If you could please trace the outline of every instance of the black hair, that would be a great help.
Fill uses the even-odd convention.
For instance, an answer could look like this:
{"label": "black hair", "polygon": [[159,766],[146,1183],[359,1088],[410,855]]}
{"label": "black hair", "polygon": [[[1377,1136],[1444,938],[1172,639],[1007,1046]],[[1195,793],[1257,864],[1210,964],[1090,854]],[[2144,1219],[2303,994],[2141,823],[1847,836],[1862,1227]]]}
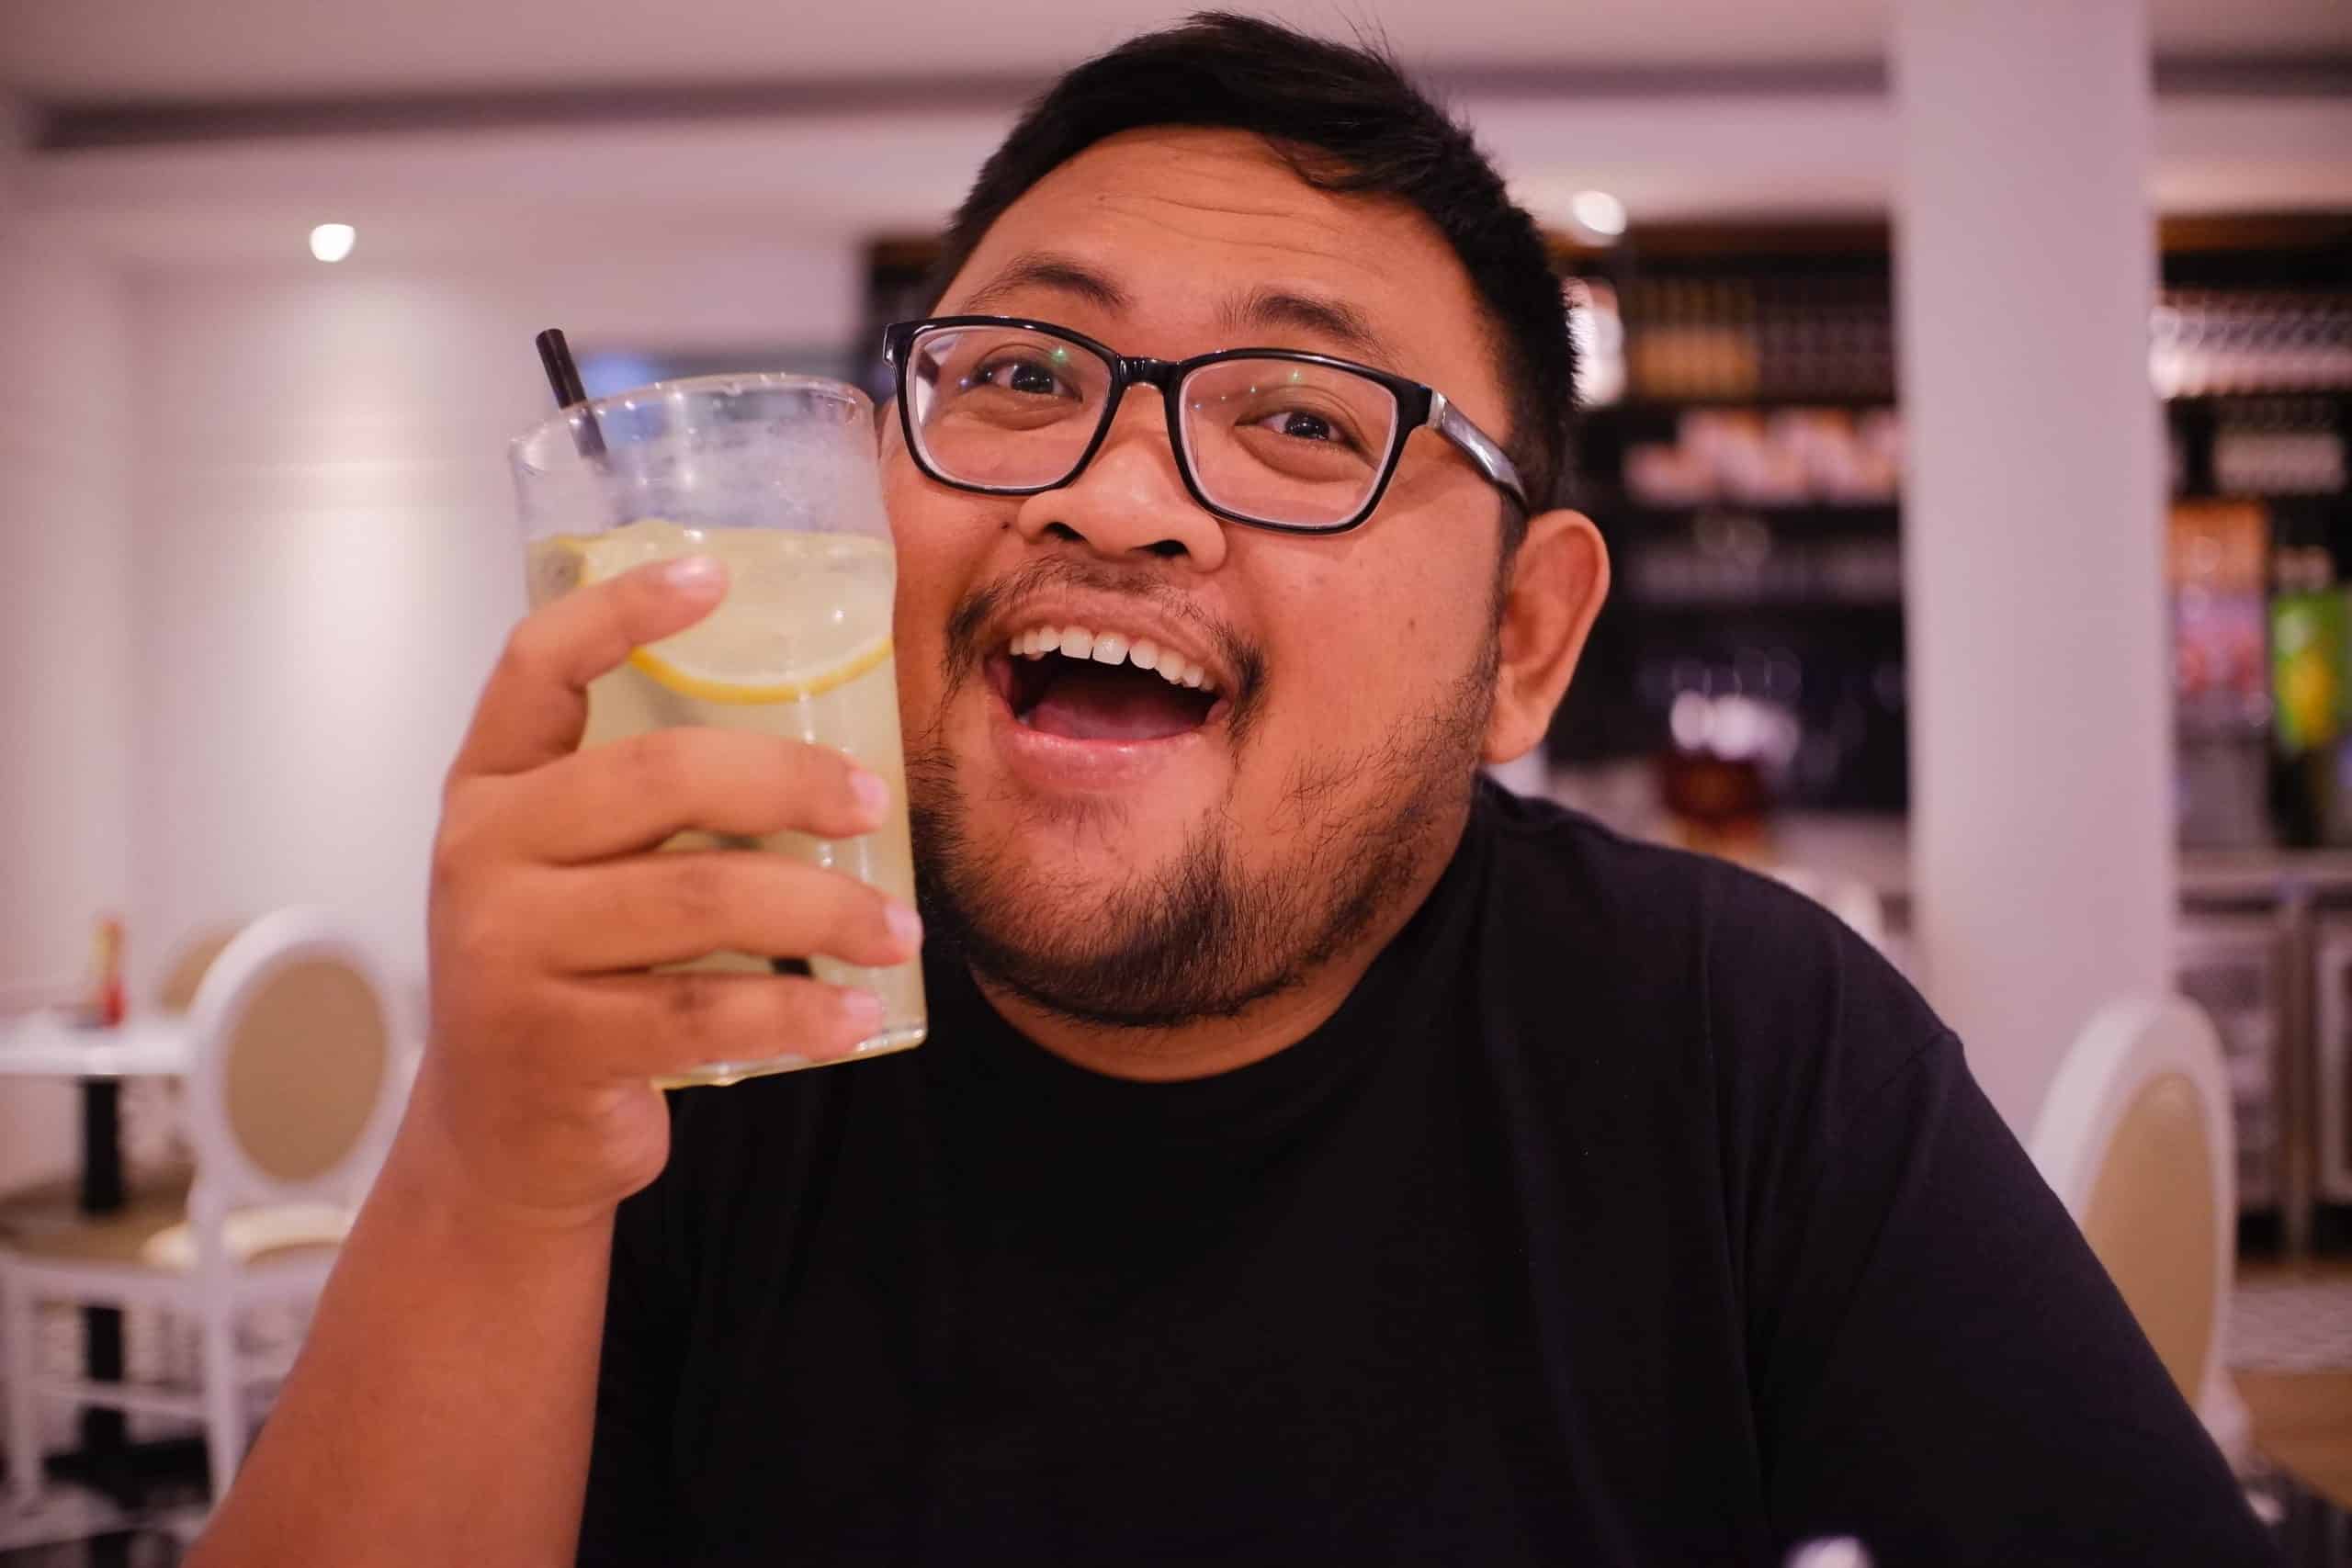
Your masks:
{"label": "black hair", "polygon": [[[1568,443],[1573,410],[1573,351],[1560,287],[1533,220],[1510,199],[1503,182],[1466,130],[1414,85],[1384,50],[1322,39],[1269,21],[1225,12],[1201,12],[1176,28],[1145,34],[1072,70],[1033,103],[987,162],[950,224],[930,292],[935,301],[1001,214],[1048,173],[1094,143],[1125,130],[1161,125],[1238,130],[1258,134],[1317,189],[1401,197],[1433,221],[1464,267],[1483,306],[1509,404],[1509,434],[1498,432],[1537,511],[1558,502],[1569,479]],[[1524,518],[1506,505],[1506,554],[1524,531]]]}

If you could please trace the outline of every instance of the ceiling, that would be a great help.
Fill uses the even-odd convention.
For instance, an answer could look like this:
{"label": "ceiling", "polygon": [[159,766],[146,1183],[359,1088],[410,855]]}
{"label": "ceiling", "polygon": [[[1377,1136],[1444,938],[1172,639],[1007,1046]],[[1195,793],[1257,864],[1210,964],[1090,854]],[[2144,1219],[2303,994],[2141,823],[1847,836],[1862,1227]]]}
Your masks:
{"label": "ceiling", "polygon": [[[360,223],[374,260],[531,255],[557,242],[594,250],[619,233],[695,234],[710,250],[929,230],[948,211],[1028,92],[1076,59],[1178,16],[1197,0],[1000,0],[987,7],[940,0],[895,18],[874,0],[820,7],[809,0],[704,0],[676,7],[617,0],[0,0],[0,221],[33,220],[136,265],[283,261],[322,216]],[[1611,190],[1645,223],[1690,218],[1883,215],[1900,182],[1894,108],[1883,67],[1890,0],[1227,0],[1329,34],[1377,25],[1408,65],[1435,76],[1529,209],[1555,224],[1578,189]],[[2161,58],[2149,197],[2164,212],[2352,210],[2352,0],[2149,1]],[[28,108],[24,138],[12,134],[11,107]]]}
{"label": "ceiling", "polygon": [[[918,6],[709,0],[675,7],[632,0],[0,0],[0,88],[41,106],[561,91],[757,83],[918,82],[968,74],[1035,78],[1193,7],[1167,0],[1022,0]],[[1409,64],[1435,70],[1762,67],[1876,62],[1883,54],[1889,6],[1876,0],[1274,0],[1246,7],[1330,33],[1360,25],[1382,30]],[[2352,56],[2352,4],[2345,0],[2150,0],[2156,51],[2167,56],[2306,59]]]}

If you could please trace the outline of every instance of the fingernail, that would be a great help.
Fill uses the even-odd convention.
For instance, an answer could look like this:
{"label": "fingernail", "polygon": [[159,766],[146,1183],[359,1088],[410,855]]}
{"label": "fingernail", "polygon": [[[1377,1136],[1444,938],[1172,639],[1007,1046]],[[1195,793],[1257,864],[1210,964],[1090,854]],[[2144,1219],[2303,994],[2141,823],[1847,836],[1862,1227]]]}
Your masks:
{"label": "fingernail", "polygon": [[851,775],[851,787],[866,816],[878,821],[888,810],[890,799],[888,786],[880,777],[862,769],[854,769]]}
{"label": "fingernail", "polygon": [[662,568],[662,579],[668,587],[684,590],[699,590],[716,586],[724,581],[723,565],[715,558],[706,555],[692,555],[667,561]]}
{"label": "fingernail", "polygon": [[886,907],[886,924],[892,936],[902,947],[911,951],[920,946],[922,933],[922,923],[917,913],[910,908],[894,901]]}
{"label": "fingernail", "polygon": [[852,989],[842,992],[842,1005],[844,1021],[862,1035],[870,1034],[878,1030],[885,1013],[885,1005],[878,996],[871,992]]}

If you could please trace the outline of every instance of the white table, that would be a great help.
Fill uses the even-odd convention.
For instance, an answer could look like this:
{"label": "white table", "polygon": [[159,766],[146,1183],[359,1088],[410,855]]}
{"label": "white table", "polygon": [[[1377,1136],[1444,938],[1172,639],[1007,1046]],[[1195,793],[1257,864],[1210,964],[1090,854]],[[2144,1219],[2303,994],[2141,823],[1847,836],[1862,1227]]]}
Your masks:
{"label": "white table", "polygon": [[[80,1083],[83,1106],[79,1207],[85,1214],[98,1215],[119,1211],[126,1201],[120,1134],[119,1082],[127,1077],[184,1075],[193,1067],[193,1033],[185,1016],[164,1013],[137,1014],[114,1028],[83,1028],[58,1012],[39,1012],[0,1020],[0,1075],[75,1078]],[[126,1436],[121,1412],[87,1406],[83,1410],[81,1463],[107,1491],[121,1493]],[[119,1380],[123,1374],[121,1317],[113,1307],[85,1307],[85,1368],[92,1379]]]}
{"label": "white table", "polygon": [[0,1020],[0,1075],[57,1077],[108,1082],[133,1076],[181,1076],[192,1066],[192,1036],[185,1016],[156,1013],[136,1015],[113,1029],[78,1027],[67,1018],[51,1011]]}

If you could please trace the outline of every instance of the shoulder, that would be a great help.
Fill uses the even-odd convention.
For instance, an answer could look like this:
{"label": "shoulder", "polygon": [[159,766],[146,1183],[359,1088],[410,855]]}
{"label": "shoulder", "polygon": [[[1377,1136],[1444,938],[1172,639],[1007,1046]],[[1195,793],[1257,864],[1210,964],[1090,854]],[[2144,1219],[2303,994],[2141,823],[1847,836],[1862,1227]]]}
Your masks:
{"label": "shoulder", "polygon": [[1834,1065],[1841,1099],[1949,1041],[1948,1032],[1907,979],[1844,921],[1793,888],[1722,860],[1628,839],[1577,813],[1490,788],[1482,795],[1477,814],[1493,854],[1487,886],[1485,940],[1531,1006],[1545,1007],[1687,1068],[1704,1067],[1734,1099],[1769,1092],[1762,1080],[1792,1074],[1815,1077]]}
{"label": "shoulder", "polygon": [[1482,795],[1477,814],[1492,850],[1487,905],[1516,917],[1511,923],[1545,945],[1567,944],[1630,974],[1669,972],[1677,981],[1751,993],[1751,988],[1847,972],[1904,983],[1878,953],[1838,917],[1791,886],[1721,859],[1626,838],[1577,811],[1492,789]]}

